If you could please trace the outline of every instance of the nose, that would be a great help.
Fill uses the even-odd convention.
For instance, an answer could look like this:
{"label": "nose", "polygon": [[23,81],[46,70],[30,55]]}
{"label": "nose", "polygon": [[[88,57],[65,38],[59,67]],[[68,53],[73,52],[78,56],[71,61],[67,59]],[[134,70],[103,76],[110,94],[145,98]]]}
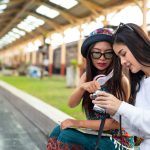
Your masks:
{"label": "nose", "polygon": [[121,65],[125,66],[126,62],[126,60],[125,59],[121,57]]}
{"label": "nose", "polygon": [[102,54],[100,58],[101,60],[105,60],[105,58],[103,54]]}

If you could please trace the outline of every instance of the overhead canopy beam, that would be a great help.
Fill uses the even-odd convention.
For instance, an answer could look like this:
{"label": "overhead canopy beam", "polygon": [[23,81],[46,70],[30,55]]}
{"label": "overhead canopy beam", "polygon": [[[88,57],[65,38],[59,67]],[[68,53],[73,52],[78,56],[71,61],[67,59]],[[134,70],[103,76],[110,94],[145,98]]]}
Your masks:
{"label": "overhead canopy beam", "polygon": [[32,12],[33,13],[29,12],[28,14],[32,15],[38,18],[43,20],[44,21],[54,29],[56,30],[56,31],[61,29],[62,27],[62,26],[56,23],[50,19],[47,19],[47,18],[43,16]]}
{"label": "overhead canopy beam", "polygon": [[63,16],[66,20],[72,24],[73,24],[73,23],[78,21],[78,18],[61,9],[60,8],[55,6],[54,4],[49,2],[52,7],[51,7],[47,4],[43,2],[40,1],[36,3],[39,5],[44,5],[49,8],[52,9],[54,9],[59,12],[61,16]]}
{"label": "overhead canopy beam", "polygon": [[7,3],[7,7],[8,5],[9,7],[14,5],[19,4],[24,2],[24,0],[12,0],[14,1],[10,0],[10,1],[11,2]]}
{"label": "overhead canopy beam", "polygon": [[45,37],[46,37],[48,32],[50,31],[46,30],[41,26],[42,27],[38,27],[35,31],[37,33],[39,33]]}
{"label": "overhead canopy beam", "polygon": [[[72,27],[83,24],[83,23],[92,21],[93,20],[98,16],[102,15],[106,15],[114,11],[116,12],[116,10],[121,9],[127,6],[129,6],[129,4],[135,4],[135,1],[137,2],[137,0],[128,0],[127,0],[120,4],[122,5],[110,5],[110,3],[112,3],[112,0],[109,4],[109,2],[106,3],[110,6],[104,8],[98,5],[92,1],[86,0],[78,0],[79,2],[89,10],[92,12],[90,16],[82,18],[79,18],[73,15],[69,14],[68,10],[66,10],[54,4],[53,3],[52,8],[56,9],[64,19],[71,23],[69,24],[63,25],[59,24],[53,20],[46,17],[35,12],[26,11],[29,9],[27,8],[36,8],[36,4],[37,6],[40,4],[48,6],[48,3],[44,2],[41,0],[37,0],[27,1],[28,4],[25,4],[24,0],[21,0],[25,6],[21,9],[21,12],[16,15],[14,19],[10,23],[10,25],[6,24],[8,25],[2,24],[6,26],[5,27],[0,34],[0,36],[4,35],[7,32],[13,27],[17,25],[15,24],[22,19],[22,18],[27,15],[25,13],[31,14],[32,15],[36,17],[45,21],[47,25],[46,27],[51,27],[46,30],[44,30],[42,26],[25,35],[26,36],[22,37],[14,42],[15,45],[20,43],[19,41],[25,42],[25,38],[28,42],[28,37],[30,42],[31,37],[32,38],[38,36],[38,34],[39,32],[42,36],[43,34],[43,33],[48,36],[49,36],[53,33],[58,32],[62,32],[66,29]],[[7,46],[7,48],[12,46],[13,44],[12,42],[12,44]],[[10,1],[13,2],[17,2],[20,0],[13,0],[15,1]],[[9,13],[7,9],[6,12],[4,14],[4,16],[7,11],[9,15]],[[16,5],[20,5],[18,4],[16,3]],[[0,14],[0,18],[2,14]],[[53,30],[50,29],[52,28]]]}
{"label": "overhead canopy beam", "polygon": [[27,3],[23,8],[14,18],[13,20],[12,18],[12,20],[3,30],[0,34],[0,38],[1,37],[13,27],[13,25],[16,21],[17,20],[21,17],[26,10],[29,9],[29,8],[33,3],[35,0],[31,0],[27,2]]}
{"label": "overhead canopy beam", "polygon": [[7,17],[7,15],[13,14],[19,12],[20,10],[21,9],[17,9],[13,10],[7,10],[3,13],[0,14],[0,21],[3,17]]}
{"label": "overhead canopy beam", "polygon": [[105,9],[102,7],[97,5],[91,1],[87,0],[78,0],[82,5],[88,9],[95,15],[99,15],[99,12],[103,11]]}

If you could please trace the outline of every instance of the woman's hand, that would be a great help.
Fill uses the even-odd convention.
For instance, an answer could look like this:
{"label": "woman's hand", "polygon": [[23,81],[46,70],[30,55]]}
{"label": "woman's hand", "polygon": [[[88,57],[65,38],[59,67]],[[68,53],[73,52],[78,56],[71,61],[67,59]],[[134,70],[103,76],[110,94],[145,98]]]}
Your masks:
{"label": "woman's hand", "polygon": [[93,93],[98,89],[100,88],[100,84],[96,81],[95,80],[93,81],[82,83],[81,88],[84,90],[90,92],[88,93]]}
{"label": "woman's hand", "polygon": [[67,128],[76,126],[77,122],[77,120],[71,119],[68,119],[64,120],[62,123],[61,121],[61,125],[60,125],[62,130]]}
{"label": "woman's hand", "polygon": [[105,91],[100,91],[97,95],[96,99],[92,101],[92,103],[97,105],[98,106],[103,108],[107,110],[105,111],[111,115],[114,115],[116,113],[120,106],[122,102],[113,95],[109,93],[103,92]]}

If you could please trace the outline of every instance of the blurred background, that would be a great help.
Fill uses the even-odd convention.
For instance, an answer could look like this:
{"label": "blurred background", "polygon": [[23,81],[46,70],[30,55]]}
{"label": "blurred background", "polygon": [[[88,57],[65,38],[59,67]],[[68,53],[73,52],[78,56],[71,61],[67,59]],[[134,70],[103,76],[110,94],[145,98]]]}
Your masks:
{"label": "blurred background", "polygon": [[79,76],[84,71],[84,60],[81,56],[80,49],[84,37],[97,28],[102,27],[110,27],[113,29],[121,22],[125,23],[132,22],[142,26],[145,31],[149,34],[150,26],[150,0],[102,0],[104,1],[96,0],[23,0],[1,0],[0,3],[0,69],[2,70],[2,74],[7,75],[27,75],[34,77],[39,77],[57,75],[61,75],[63,76],[67,74],[67,67],[73,66],[78,68],[77,72]]}

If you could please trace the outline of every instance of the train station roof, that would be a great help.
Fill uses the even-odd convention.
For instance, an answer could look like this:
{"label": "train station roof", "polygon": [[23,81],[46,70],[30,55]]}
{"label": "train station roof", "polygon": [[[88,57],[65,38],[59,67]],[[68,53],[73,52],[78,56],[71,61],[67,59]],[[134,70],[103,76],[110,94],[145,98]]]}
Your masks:
{"label": "train station roof", "polygon": [[70,27],[73,27],[93,20],[101,15],[106,15],[111,12],[120,10],[126,6],[129,5],[135,4],[135,0],[29,0],[0,0],[0,49],[4,49],[9,47],[13,45],[17,45],[19,43],[33,38],[37,36],[42,35],[46,37],[49,34],[57,32],[61,32]]}

